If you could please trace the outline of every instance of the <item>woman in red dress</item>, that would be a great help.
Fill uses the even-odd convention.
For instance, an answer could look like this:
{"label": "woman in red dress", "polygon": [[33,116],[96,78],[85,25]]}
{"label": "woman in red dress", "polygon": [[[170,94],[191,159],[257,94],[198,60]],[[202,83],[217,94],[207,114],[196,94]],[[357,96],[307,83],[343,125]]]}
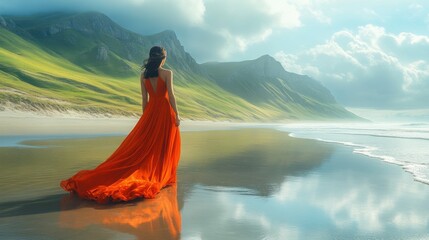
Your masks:
{"label": "woman in red dress", "polygon": [[132,130],[112,155],[94,169],[80,171],[70,178],[61,182],[61,187],[67,191],[74,192],[81,198],[94,200],[99,203],[104,203],[122,201],[127,201],[138,198],[154,198],[161,189],[176,182],[176,171],[180,155],[181,142],[179,129],[180,121],[173,89],[173,71],[162,68],[165,62],[167,54],[165,49],[156,45],[150,49],[149,58],[144,65],[144,70],[140,77],[141,85],[143,114]]}

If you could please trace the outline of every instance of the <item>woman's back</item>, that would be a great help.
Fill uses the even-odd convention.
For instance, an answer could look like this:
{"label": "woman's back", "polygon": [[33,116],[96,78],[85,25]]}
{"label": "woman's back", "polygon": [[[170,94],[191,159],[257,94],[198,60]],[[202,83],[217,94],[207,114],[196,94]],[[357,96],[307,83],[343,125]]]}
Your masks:
{"label": "woman's back", "polygon": [[172,87],[172,72],[161,68],[159,59],[166,59],[162,52],[158,52],[149,63],[153,65],[148,76],[142,74],[141,81],[144,113],[131,131],[112,155],[106,160],[94,169],[80,171],[69,179],[62,181],[61,185],[65,190],[76,192],[80,197],[94,200],[100,203],[105,203],[111,201],[128,201],[139,197],[152,198],[165,186],[174,184],[176,180],[176,171],[180,155],[180,148],[181,144],[179,126],[179,119]]}
{"label": "woman's back", "polygon": [[155,97],[165,96],[167,92],[166,89],[166,85],[164,80],[159,76],[158,77],[145,79],[145,85],[150,97],[157,98]]}

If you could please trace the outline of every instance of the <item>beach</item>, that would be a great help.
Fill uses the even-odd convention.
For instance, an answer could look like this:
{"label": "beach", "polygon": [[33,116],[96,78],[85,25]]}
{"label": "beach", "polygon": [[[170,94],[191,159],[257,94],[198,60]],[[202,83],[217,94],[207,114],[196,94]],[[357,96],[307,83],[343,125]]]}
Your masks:
{"label": "beach", "polygon": [[[94,116],[80,113],[70,113],[64,114],[57,112],[50,112],[46,114],[42,112],[26,112],[15,110],[0,111],[0,136],[40,135],[71,135],[69,134],[81,135],[85,134],[90,135],[96,135],[105,134],[110,135],[115,134],[122,135],[127,134],[138,121],[138,117],[127,117],[117,116],[107,117],[103,116],[95,117]],[[238,127],[246,127],[272,125],[271,124],[233,122],[232,121],[216,122],[206,120],[194,120],[184,119],[181,124],[181,131],[188,131],[210,130],[223,129],[232,129]]]}
{"label": "beach", "polygon": [[[426,203],[429,198],[429,186],[413,180],[413,176],[407,173],[397,166],[353,152],[353,147],[307,139],[289,137],[290,132],[278,131],[275,125],[201,122],[184,121],[182,135],[182,154],[178,171],[178,182],[175,186],[164,188],[156,199],[143,199],[127,203],[100,205],[74,197],[60,189],[59,182],[81,169],[89,169],[95,167],[112,153],[133,125],[133,119],[82,120],[65,118],[64,123],[57,119],[31,119],[33,123],[52,121],[57,130],[50,132],[44,129],[55,129],[48,126],[29,133],[10,130],[2,136],[3,145],[0,149],[0,192],[0,239],[205,239],[429,239],[429,210]],[[21,126],[29,120],[14,120],[15,127]],[[104,121],[112,123],[109,127],[103,127]]]}

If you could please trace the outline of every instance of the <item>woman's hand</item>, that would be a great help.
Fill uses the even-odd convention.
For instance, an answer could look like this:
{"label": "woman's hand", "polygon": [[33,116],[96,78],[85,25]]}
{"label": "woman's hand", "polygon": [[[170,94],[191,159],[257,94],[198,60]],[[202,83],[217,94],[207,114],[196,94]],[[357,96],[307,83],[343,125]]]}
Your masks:
{"label": "woman's hand", "polygon": [[180,121],[181,121],[179,117],[176,117],[176,118],[175,122],[176,126],[180,126]]}

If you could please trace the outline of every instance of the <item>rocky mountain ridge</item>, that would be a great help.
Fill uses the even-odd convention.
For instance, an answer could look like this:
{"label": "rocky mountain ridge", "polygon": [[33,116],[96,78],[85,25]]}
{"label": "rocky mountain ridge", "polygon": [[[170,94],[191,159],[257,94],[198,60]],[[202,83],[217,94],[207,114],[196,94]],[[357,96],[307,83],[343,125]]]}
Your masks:
{"label": "rocky mountain ridge", "polygon": [[[329,91],[318,82],[308,77],[285,71],[279,62],[267,54],[256,59],[239,62],[198,64],[184,48],[173,31],[168,30],[152,35],[144,36],[125,29],[103,14],[95,12],[84,13],[53,13],[28,16],[0,16],[0,28],[5,29],[3,45],[0,36],[0,64],[4,56],[13,54],[15,46],[6,44],[7,37],[23,44],[19,48],[20,54],[17,58],[32,55],[26,49],[34,49],[29,51],[42,52],[36,56],[32,56],[38,62],[38,55],[46,55],[45,59],[52,58],[62,67],[66,66],[64,72],[73,69],[81,69],[85,76],[78,79],[53,72],[36,69],[34,73],[23,72],[18,63],[8,62],[1,70],[8,79],[17,78],[31,86],[24,85],[34,94],[44,91],[42,82],[47,81],[39,76],[52,78],[49,91],[55,92],[60,80],[69,85],[60,87],[70,89],[78,87],[90,95],[91,89],[100,89],[98,98],[84,97],[87,105],[119,104],[123,108],[129,104],[135,109],[139,103],[138,88],[132,90],[132,96],[121,96],[128,90],[118,90],[129,86],[121,85],[126,79],[136,79],[140,73],[140,68],[151,46],[160,45],[166,48],[168,53],[167,67],[174,69],[179,98],[186,112],[194,118],[206,114],[209,118],[278,119],[356,119],[358,118],[336,103]],[[81,81],[88,78],[88,74],[93,76],[116,79],[120,82],[114,87],[108,82],[95,82],[91,79],[85,80],[85,85]],[[19,90],[19,83],[8,84]],[[111,98],[126,102],[112,102]],[[74,91],[66,94],[75,95]]]}

